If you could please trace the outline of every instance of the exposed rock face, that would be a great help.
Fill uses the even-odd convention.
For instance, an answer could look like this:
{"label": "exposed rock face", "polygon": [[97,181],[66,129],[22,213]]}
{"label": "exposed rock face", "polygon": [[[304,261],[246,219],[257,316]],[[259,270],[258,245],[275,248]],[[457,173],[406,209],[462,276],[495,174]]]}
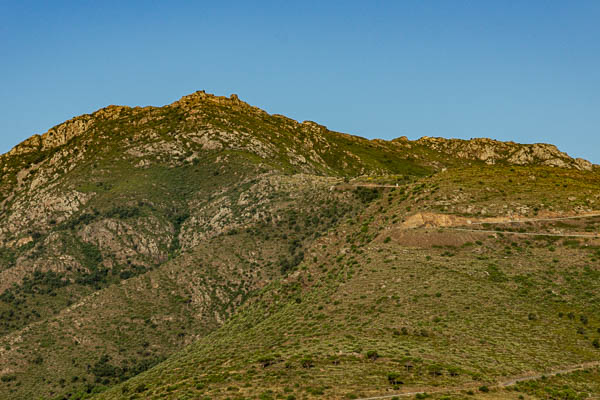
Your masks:
{"label": "exposed rock face", "polygon": [[576,157],[575,162],[579,167],[579,169],[588,171],[593,170],[594,165],[589,161],[581,158],[577,158]]}
{"label": "exposed rock face", "polygon": [[46,150],[58,147],[65,144],[75,137],[83,134],[100,118],[110,119],[117,118],[121,110],[128,109],[128,107],[118,106],[110,106],[96,112],[91,115],[84,115],[76,117],[49,130],[45,133],[41,135],[35,135],[13,148],[8,154],[15,155],[29,153],[35,151]]}
{"label": "exposed rock face", "polygon": [[[87,132],[93,124],[100,120],[111,120],[118,119],[123,111],[132,111],[136,114],[155,109],[155,107],[133,107],[110,105],[93,113],[76,117],[52,128],[42,135],[35,135],[16,146],[7,155],[17,155],[55,148],[65,144],[75,137],[79,136]],[[247,107],[255,111],[265,112],[240,100],[236,94],[232,94],[229,98],[205,93],[204,91],[199,91],[183,97],[169,106],[189,111],[197,107],[198,103],[206,101],[218,104],[223,104],[231,106]],[[147,122],[143,119],[140,123]]]}
{"label": "exposed rock face", "polygon": [[[485,138],[467,140],[424,137],[414,142],[409,141],[405,136],[392,141],[411,153],[412,143],[419,144],[450,156],[463,159],[478,160],[491,164],[502,162],[518,165],[530,165],[535,164],[589,171],[595,168],[593,164],[586,160],[578,158],[574,159],[565,153],[560,151],[553,145],[540,143],[523,145],[512,142],[503,142]],[[156,107],[133,107],[111,105],[93,113],[76,117],[52,128],[42,135],[35,135],[15,147],[5,156],[25,154],[52,149],[65,145],[72,139],[91,131],[97,122],[117,120],[125,115],[131,120],[131,116],[141,115],[133,125],[142,126],[153,119],[154,113],[161,109]],[[202,111],[203,106],[218,105],[236,111],[264,116],[270,116],[265,111],[244,102],[234,93],[229,97],[217,96],[198,90],[165,107],[187,115],[186,120],[202,123],[204,115]],[[323,162],[323,155],[317,153],[323,143],[326,152],[329,145],[321,136],[328,132],[326,127],[311,121],[298,122],[283,116],[272,115],[285,121],[289,128],[303,130],[307,134],[293,139],[311,151],[311,161],[318,163]],[[248,147],[248,138],[240,139],[246,133],[237,131],[231,132],[217,132],[213,129],[212,135],[201,135],[198,140],[203,141],[206,149],[219,149],[223,146],[238,149]],[[269,143],[261,143],[253,137],[252,148],[261,148],[257,155],[264,157],[269,152],[265,150],[273,145]],[[294,165],[301,165],[307,163],[297,156],[291,150],[290,154]],[[153,132],[146,132],[148,138],[158,139]],[[343,135],[352,140],[359,139],[349,135]],[[134,139],[139,139],[138,133]]]}
{"label": "exposed rock face", "polygon": [[593,170],[593,164],[586,160],[572,158],[567,154],[559,150],[553,145],[540,143],[532,144],[519,144],[512,142],[505,142],[484,138],[479,138],[468,140],[422,137],[417,143],[446,154],[463,159],[479,160],[489,164],[494,164],[501,162],[518,165],[531,165],[536,164],[564,168],[571,168],[588,171]]}
{"label": "exposed rock face", "polygon": [[75,191],[61,193],[57,191],[39,191],[36,195],[31,197],[27,203],[21,202],[16,202],[7,218],[3,219],[3,225],[0,229],[0,243],[4,242],[5,236],[16,235],[28,229],[34,229],[45,230],[50,224],[50,220],[54,219],[55,223],[59,223],[68,218],[81,209],[92,196],[89,194],[80,193]]}

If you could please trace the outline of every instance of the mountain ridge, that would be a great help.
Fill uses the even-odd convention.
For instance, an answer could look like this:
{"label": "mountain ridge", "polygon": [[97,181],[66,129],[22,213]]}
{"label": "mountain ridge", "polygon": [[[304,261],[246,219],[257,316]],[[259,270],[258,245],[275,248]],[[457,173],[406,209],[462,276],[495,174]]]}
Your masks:
{"label": "mountain ridge", "polygon": [[[356,135],[336,132],[338,134],[374,142],[399,143],[405,145],[422,145],[444,154],[460,158],[483,161],[489,164],[502,161],[517,165],[525,165],[536,163],[564,168],[574,168],[588,171],[600,167],[582,158],[574,158],[559,150],[555,145],[544,143],[522,144],[511,141],[500,141],[487,138],[457,139],[424,136],[415,140],[409,140],[404,136],[391,140],[375,139],[366,139]],[[42,134],[34,135],[15,146],[5,154],[0,155],[0,158],[8,156],[48,150],[64,145],[72,139],[83,134],[99,119],[117,120],[124,110],[134,114],[169,108],[180,108],[186,112],[193,112],[203,102],[223,105],[229,107],[249,110],[256,113],[275,118],[282,118],[296,125],[309,127],[314,130],[323,132],[327,130],[326,126],[310,121],[300,122],[279,114],[270,114],[239,99],[235,93],[228,97],[213,95],[202,90],[184,96],[170,104],[161,107],[151,106],[134,106],[109,105],[89,114],[78,116],[59,124]]]}

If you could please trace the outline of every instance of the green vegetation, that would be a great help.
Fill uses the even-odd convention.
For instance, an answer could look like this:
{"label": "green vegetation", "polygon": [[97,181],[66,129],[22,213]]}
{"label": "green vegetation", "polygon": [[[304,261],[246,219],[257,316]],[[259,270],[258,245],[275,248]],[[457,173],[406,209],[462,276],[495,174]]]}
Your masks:
{"label": "green vegetation", "polygon": [[[196,94],[163,108],[110,107],[63,124],[51,133],[72,132],[67,144],[43,147],[35,140],[0,158],[0,364],[0,394],[1,398],[86,399],[267,399],[360,398],[419,390],[418,399],[580,398],[598,391],[598,371],[593,368],[498,388],[497,382],[533,371],[555,371],[571,365],[600,361],[600,241],[592,236],[599,230],[600,176],[597,169],[553,168],[536,158],[528,165],[510,165],[507,160],[524,146],[498,144],[498,163],[489,166],[471,154],[480,142],[373,141],[329,131],[321,126],[269,115],[238,101]],[[552,221],[552,217],[588,213],[586,218]],[[564,165],[574,167],[575,160],[563,159]]]}

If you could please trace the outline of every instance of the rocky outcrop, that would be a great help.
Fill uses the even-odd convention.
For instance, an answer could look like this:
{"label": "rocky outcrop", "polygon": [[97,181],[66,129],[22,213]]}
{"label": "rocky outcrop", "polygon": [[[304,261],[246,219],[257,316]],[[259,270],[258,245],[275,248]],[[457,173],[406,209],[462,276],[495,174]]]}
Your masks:
{"label": "rocky outcrop", "polygon": [[463,159],[483,161],[487,164],[494,164],[503,162],[516,165],[540,165],[589,171],[593,170],[593,163],[580,158],[574,159],[553,145],[541,143],[531,144],[520,144],[513,142],[505,142],[484,138],[479,138],[468,140],[423,137],[415,142],[444,154]]}
{"label": "rocky outcrop", "polygon": [[[339,148],[345,153],[335,166],[327,165],[327,156],[336,151],[337,145],[329,139],[333,133],[323,126],[311,121],[298,122],[280,115],[271,116],[266,112],[243,101],[235,93],[228,97],[211,95],[203,91],[197,91],[161,108],[145,107],[108,106],[93,113],[76,117],[52,128],[42,135],[35,135],[18,145],[2,158],[52,149],[65,145],[74,138],[88,134],[80,150],[84,151],[88,143],[130,130],[130,144],[144,139],[146,143],[163,140],[154,127],[164,123],[172,137],[178,137],[183,133],[202,145],[204,150],[215,150],[228,149],[249,151],[265,159],[286,158],[290,164],[307,173],[325,169],[354,166],[356,170],[362,173],[361,162],[352,152]],[[552,145],[539,143],[525,145],[482,138],[465,140],[424,137],[416,141],[409,141],[405,136],[390,142],[378,140],[369,141],[350,135],[335,133],[336,138],[355,143],[362,146],[400,149],[400,156],[422,161],[430,166],[439,167],[440,160],[428,162],[418,150],[419,145],[436,151],[454,159],[478,160],[488,164],[505,163],[517,165],[541,165],[589,171],[595,168],[589,161],[572,158]],[[264,122],[268,118],[272,131],[266,136],[259,132],[245,132],[246,126]],[[157,152],[137,148],[128,150],[143,158]],[[124,120],[118,127],[105,128],[104,121]],[[239,116],[244,120],[242,124],[236,124]],[[172,125],[173,119],[183,127]]]}
{"label": "rocky outcrop", "polygon": [[[66,144],[72,139],[88,132],[98,122],[105,120],[112,120],[120,118],[125,112],[134,115],[140,113],[148,114],[139,120],[138,124],[143,124],[152,119],[151,111],[157,109],[156,107],[133,107],[110,105],[91,114],[82,115],[74,118],[52,128],[43,134],[36,134],[16,146],[5,155],[0,155],[0,157],[13,156],[52,149]],[[239,99],[237,95],[233,94],[229,97],[217,96],[201,91],[197,91],[165,107],[182,110],[192,115],[197,113],[201,110],[200,103],[215,104],[236,108],[246,108],[251,111],[266,114],[263,110],[252,106]]]}
{"label": "rocky outcrop", "polygon": [[35,135],[14,147],[14,148],[6,154],[11,156],[29,153],[36,151],[44,151],[64,145],[72,139],[85,133],[100,119],[111,119],[118,118],[120,114],[123,110],[130,110],[130,107],[120,106],[108,106],[92,114],[88,114],[76,117],[52,128],[42,135]]}
{"label": "rocky outcrop", "polygon": [[197,91],[189,95],[184,96],[179,100],[178,100],[167,107],[180,108],[189,111],[194,111],[199,103],[207,103],[218,104],[223,106],[245,108],[263,114],[268,114],[263,110],[253,106],[241,100],[240,99],[237,94],[231,94],[230,97],[218,96],[207,93],[203,90]]}

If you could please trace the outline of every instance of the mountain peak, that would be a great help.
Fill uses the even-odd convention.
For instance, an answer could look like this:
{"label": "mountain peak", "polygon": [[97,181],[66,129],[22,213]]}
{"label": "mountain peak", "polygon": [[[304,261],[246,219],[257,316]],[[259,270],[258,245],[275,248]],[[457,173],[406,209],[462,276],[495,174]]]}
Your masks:
{"label": "mountain peak", "polygon": [[236,94],[232,94],[228,97],[224,96],[218,96],[210,93],[206,93],[204,90],[200,90],[185,96],[171,104],[171,106],[177,106],[194,105],[199,103],[208,101],[211,102],[226,105],[243,105],[251,107],[249,104],[239,99],[239,96]]}

